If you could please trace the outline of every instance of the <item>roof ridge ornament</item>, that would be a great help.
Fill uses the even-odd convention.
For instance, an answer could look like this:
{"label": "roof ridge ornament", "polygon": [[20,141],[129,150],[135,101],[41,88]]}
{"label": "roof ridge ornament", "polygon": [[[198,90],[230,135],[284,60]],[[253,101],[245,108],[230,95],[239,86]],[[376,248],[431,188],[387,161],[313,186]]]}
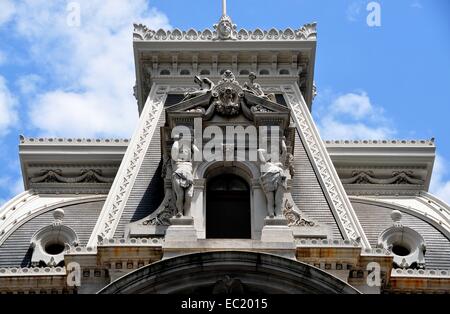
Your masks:
{"label": "roof ridge ornament", "polygon": [[231,19],[227,14],[227,2],[226,0],[222,0],[222,15],[219,21],[219,23],[214,25],[214,29],[216,30],[216,35],[215,40],[236,40],[237,38],[237,30],[236,32],[237,27],[235,23],[234,25]]}

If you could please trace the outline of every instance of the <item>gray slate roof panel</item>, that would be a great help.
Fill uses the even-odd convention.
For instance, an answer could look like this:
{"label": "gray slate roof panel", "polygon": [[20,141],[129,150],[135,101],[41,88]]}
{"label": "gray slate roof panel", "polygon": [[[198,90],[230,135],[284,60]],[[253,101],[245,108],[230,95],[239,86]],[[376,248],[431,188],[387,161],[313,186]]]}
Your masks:
{"label": "gray slate roof panel", "polygon": [[[15,231],[9,237],[0,247],[0,267],[28,267],[31,259],[31,252],[29,252],[30,241],[35,232],[44,227],[50,224],[54,221],[53,215],[53,211],[49,211],[31,219],[23,224]],[[92,232],[104,203],[104,201],[95,201],[97,202],[84,203],[62,207],[65,212],[65,216],[63,220],[64,224],[72,228],[77,234],[81,245],[86,245]]]}
{"label": "gray slate roof panel", "polygon": [[[413,229],[422,235],[427,245],[427,250],[425,255],[426,267],[430,269],[450,269],[450,240],[443,235],[440,231],[427,222],[413,215],[403,212],[402,224]],[[353,200],[352,203],[360,222],[371,245],[374,246],[377,244],[379,234],[386,229],[392,226],[392,221],[390,217],[393,210],[390,208],[362,203]]]}
{"label": "gray slate roof panel", "polygon": [[295,146],[294,151],[294,159],[295,175],[292,184],[292,194],[294,201],[299,209],[310,218],[327,225],[331,228],[332,234],[334,238],[342,239],[342,235],[317,177],[307,153],[298,133],[296,132]]}

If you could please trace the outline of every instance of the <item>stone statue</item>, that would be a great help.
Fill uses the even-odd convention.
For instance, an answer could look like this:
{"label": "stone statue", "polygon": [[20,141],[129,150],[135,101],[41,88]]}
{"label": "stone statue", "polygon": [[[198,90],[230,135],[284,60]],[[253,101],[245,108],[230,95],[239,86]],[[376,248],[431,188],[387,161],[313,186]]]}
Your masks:
{"label": "stone statue", "polygon": [[272,94],[266,95],[262,89],[261,85],[255,82],[255,81],[257,77],[255,73],[251,72],[249,75],[249,84],[248,82],[244,83],[244,89],[250,92],[256,96],[275,102],[276,102],[276,99],[274,94]]}
{"label": "stone statue", "polygon": [[172,148],[172,187],[174,194],[176,203],[177,217],[181,217],[188,213],[193,195],[193,155],[198,149],[195,144],[187,143],[180,140],[179,136],[175,136]]}
{"label": "stone statue", "polygon": [[195,76],[194,78],[194,82],[198,85],[200,86],[200,90],[185,93],[183,101],[188,100],[192,98],[204,95],[211,91],[214,87],[214,83],[208,78],[205,77],[203,78],[199,76]]}
{"label": "stone statue", "polygon": [[281,148],[281,161],[284,166],[285,169],[288,169],[291,177],[294,177],[295,173],[294,162],[294,156],[290,153],[288,151],[286,143],[286,137],[284,136],[282,137]]}
{"label": "stone statue", "polygon": [[266,159],[265,152],[267,152],[263,149],[258,149],[258,158],[260,163],[261,171],[260,182],[267,199],[267,203],[268,215],[272,218],[282,216],[282,211],[284,196],[287,190],[287,176],[286,176],[283,168],[283,164],[279,162],[273,162]]}

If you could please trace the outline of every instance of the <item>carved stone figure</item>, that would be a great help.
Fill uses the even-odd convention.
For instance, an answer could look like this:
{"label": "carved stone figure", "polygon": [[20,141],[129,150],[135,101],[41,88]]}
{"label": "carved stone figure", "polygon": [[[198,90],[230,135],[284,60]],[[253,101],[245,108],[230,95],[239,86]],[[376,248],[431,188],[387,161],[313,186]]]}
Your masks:
{"label": "carved stone figure", "polygon": [[250,92],[256,96],[264,98],[274,102],[276,102],[275,96],[274,94],[270,94],[266,95],[262,89],[261,85],[255,82],[255,81],[257,77],[255,73],[251,72],[249,75],[249,82],[244,83],[244,89]]}
{"label": "carved stone figure", "polygon": [[211,91],[214,87],[214,83],[208,78],[205,77],[203,78],[199,76],[195,76],[194,78],[194,82],[198,85],[200,86],[200,90],[185,93],[183,101],[196,97],[204,95]]}
{"label": "carved stone figure", "polygon": [[266,196],[267,202],[268,215],[272,218],[278,216],[283,216],[283,203],[284,197],[287,190],[287,177],[285,174],[282,163],[269,161],[266,158],[264,149],[258,149],[258,158],[260,163],[261,169],[260,183]]}
{"label": "carved stone figure", "polygon": [[286,169],[288,169],[291,176],[292,178],[295,174],[294,164],[294,156],[290,153],[288,151],[286,143],[286,137],[284,136],[282,137],[281,148],[281,161],[285,168]]}
{"label": "carved stone figure", "polygon": [[174,194],[177,213],[177,217],[183,217],[189,210],[193,194],[193,164],[192,160],[193,155],[198,149],[195,144],[191,144],[183,143],[177,135],[172,148],[172,187]]}

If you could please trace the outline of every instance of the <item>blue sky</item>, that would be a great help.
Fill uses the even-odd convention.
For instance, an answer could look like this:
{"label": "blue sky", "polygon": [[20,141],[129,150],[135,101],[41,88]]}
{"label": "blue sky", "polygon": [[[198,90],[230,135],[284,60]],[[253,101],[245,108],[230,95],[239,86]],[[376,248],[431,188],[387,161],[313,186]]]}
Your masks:
{"label": "blue sky", "polygon": [[[0,0],[0,204],[23,189],[18,158],[18,136],[107,137],[129,137],[137,120],[136,104],[132,94],[134,80],[132,46],[132,22],[142,22],[153,28],[208,29],[218,20],[221,10],[221,0],[132,0],[78,0],[81,11],[81,23],[79,27],[67,27],[67,1],[26,0],[20,1]],[[381,8],[381,27],[370,27],[366,24],[368,0],[228,0],[228,13],[239,28],[297,28],[311,21],[318,22],[318,45],[315,78],[319,93],[313,106],[313,114],[325,139],[359,138],[378,139],[384,138],[419,139],[436,138],[438,153],[431,191],[450,202],[450,147],[449,116],[450,96],[450,0],[377,0]]]}

